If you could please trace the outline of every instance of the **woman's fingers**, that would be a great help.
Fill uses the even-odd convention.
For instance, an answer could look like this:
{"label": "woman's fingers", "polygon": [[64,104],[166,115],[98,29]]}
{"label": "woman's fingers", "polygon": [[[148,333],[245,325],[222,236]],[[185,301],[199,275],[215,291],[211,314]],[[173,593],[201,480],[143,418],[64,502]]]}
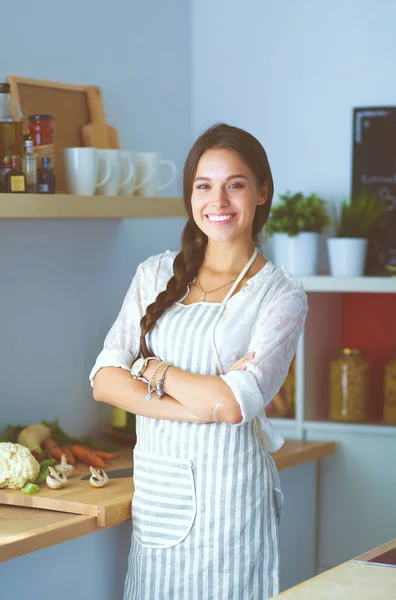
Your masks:
{"label": "woman's fingers", "polygon": [[229,371],[236,370],[245,370],[246,368],[246,362],[253,359],[255,355],[255,352],[251,352],[246,355],[237,361],[230,367]]}

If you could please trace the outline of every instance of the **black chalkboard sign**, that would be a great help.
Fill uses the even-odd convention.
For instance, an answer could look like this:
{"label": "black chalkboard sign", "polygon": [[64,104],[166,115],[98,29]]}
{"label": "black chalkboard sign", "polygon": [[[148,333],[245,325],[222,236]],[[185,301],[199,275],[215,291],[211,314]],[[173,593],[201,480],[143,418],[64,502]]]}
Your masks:
{"label": "black chalkboard sign", "polygon": [[386,200],[389,211],[373,231],[370,241],[366,269],[366,274],[390,275],[389,265],[396,268],[396,106],[376,107],[354,108],[353,113],[353,156],[352,197],[358,195],[362,190],[377,194]]}

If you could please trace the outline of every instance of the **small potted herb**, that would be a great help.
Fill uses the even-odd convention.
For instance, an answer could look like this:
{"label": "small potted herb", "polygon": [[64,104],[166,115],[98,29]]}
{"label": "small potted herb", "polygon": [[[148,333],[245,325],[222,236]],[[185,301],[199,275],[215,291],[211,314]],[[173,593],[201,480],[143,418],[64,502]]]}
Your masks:
{"label": "small potted herb", "polygon": [[281,201],[272,207],[269,222],[269,234],[273,240],[274,262],[279,266],[284,266],[296,276],[316,274],[318,265],[319,241],[319,236],[331,221],[327,211],[326,202],[314,193],[306,196],[300,192],[293,194],[289,191],[279,197]]}
{"label": "small potted herb", "polygon": [[335,236],[328,238],[327,243],[330,270],[331,276],[348,277],[361,276],[364,272],[369,237],[372,230],[387,209],[385,201],[376,195],[363,191],[348,202],[344,200],[341,205],[339,215],[334,210],[333,222],[335,229]]}

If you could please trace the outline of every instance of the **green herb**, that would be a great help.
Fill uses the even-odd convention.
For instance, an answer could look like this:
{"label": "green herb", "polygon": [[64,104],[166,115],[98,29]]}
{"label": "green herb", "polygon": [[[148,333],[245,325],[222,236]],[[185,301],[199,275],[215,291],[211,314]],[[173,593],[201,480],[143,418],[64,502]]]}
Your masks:
{"label": "green herb", "polygon": [[339,217],[338,217],[334,208],[333,220],[336,230],[336,237],[351,238],[368,238],[372,229],[384,215],[387,209],[386,201],[375,194],[371,194],[363,192],[357,196],[352,198],[350,202],[342,201]]}
{"label": "green herb", "polygon": [[322,233],[325,228],[330,225],[331,221],[327,211],[326,202],[314,193],[308,196],[304,196],[301,192],[292,195],[291,191],[287,191],[284,195],[279,196],[281,202],[272,207],[268,224],[269,226],[269,234],[278,233],[286,233],[290,236],[295,236],[301,232],[309,232]]}
{"label": "green herb", "polygon": [[44,420],[41,422],[51,429],[51,438],[60,446],[66,446],[74,444],[81,445],[91,449],[100,450],[110,452],[115,452],[119,451],[119,447],[110,446],[93,439],[91,436],[74,437],[69,435],[65,430],[60,427],[59,423],[59,419],[54,420],[56,421],[50,422]]}
{"label": "green herb", "polygon": [[37,485],[33,483],[29,482],[25,484],[21,491],[25,494],[29,494],[29,495],[37,493],[39,490],[40,489],[38,485]]}
{"label": "green herb", "polygon": [[40,470],[37,478],[33,481],[37,484],[43,482],[46,478],[49,472],[49,471],[48,467],[53,465],[55,463],[55,459],[51,458],[53,459],[43,460],[40,464]]}
{"label": "green herb", "polygon": [[9,442],[12,443],[17,443],[19,433],[25,428],[25,426],[15,425],[17,426],[9,425],[8,425],[5,432],[4,436],[5,436],[3,441]]}

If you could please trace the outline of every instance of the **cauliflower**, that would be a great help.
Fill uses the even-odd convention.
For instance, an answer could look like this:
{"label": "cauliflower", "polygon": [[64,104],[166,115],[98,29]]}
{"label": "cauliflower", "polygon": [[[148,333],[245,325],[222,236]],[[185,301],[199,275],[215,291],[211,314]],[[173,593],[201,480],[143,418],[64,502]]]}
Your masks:
{"label": "cauliflower", "polygon": [[6,442],[0,443],[0,488],[20,489],[29,481],[34,481],[38,475],[40,470],[40,466],[38,462],[27,447],[17,444]]}

